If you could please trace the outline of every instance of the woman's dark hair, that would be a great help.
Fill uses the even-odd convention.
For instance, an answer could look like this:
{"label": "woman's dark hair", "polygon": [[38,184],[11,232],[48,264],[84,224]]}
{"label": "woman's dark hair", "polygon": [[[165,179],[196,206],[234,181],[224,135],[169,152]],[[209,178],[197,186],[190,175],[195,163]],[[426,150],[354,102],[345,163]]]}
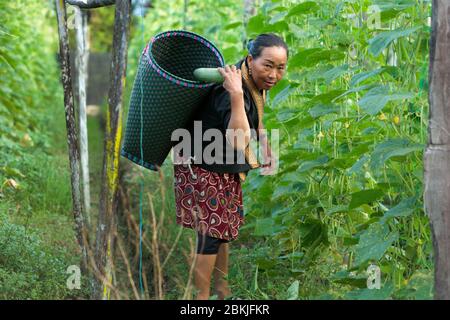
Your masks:
{"label": "woman's dark hair", "polygon": [[271,47],[276,46],[285,48],[288,58],[289,54],[289,50],[287,45],[282,38],[273,33],[264,33],[257,36],[256,39],[250,39],[247,45],[248,52],[252,55],[255,59],[259,57],[263,49],[267,47]]}

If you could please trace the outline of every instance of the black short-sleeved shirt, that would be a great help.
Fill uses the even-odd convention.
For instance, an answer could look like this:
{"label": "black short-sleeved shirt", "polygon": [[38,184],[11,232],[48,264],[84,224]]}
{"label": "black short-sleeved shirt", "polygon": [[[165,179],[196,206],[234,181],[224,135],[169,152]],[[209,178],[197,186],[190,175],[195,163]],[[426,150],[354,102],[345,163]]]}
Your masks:
{"label": "black short-sleeved shirt", "polygon": [[[192,141],[191,156],[195,155],[197,159],[202,159],[202,163],[191,162],[207,170],[222,173],[227,173],[248,172],[251,168],[245,159],[243,152],[235,149],[229,144],[225,137],[226,130],[231,117],[231,106],[230,95],[226,89],[220,84],[215,84],[201,106],[197,110],[194,115],[191,125],[187,128],[190,132]],[[215,163],[209,164],[205,163],[203,156],[205,148],[215,139],[213,138],[209,141],[203,141],[205,139],[195,137],[194,126],[194,121],[201,121],[201,138],[207,129],[211,128],[218,129],[222,132],[222,147],[221,154],[217,155],[222,161],[222,163]],[[243,93],[245,109],[250,128],[256,130],[258,127],[258,114],[257,109],[249,90],[243,82]],[[227,162],[227,156],[235,155],[232,163]],[[243,59],[234,65],[238,68],[240,68],[245,59]],[[256,134],[252,131],[252,139],[258,139]],[[198,140],[193,139],[202,139],[202,144],[200,149]],[[197,150],[195,150],[195,141],[197,141]],[[210,154],[216,155],[215,151]]]}

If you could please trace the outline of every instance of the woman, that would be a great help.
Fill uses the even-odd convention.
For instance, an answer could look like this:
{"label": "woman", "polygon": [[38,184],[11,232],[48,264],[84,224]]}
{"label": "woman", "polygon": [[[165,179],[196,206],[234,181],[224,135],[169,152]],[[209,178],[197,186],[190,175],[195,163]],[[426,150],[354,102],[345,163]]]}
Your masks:
{"label": "woman", "polygon": [[[174,180],[177,216],[177,223],[183,226],[197,231],[197,254],[195,258],[194,282],[198,291],[197,300],[209,299],[211,275],[214,275],[214,287],[219,300],[231,295],[227,280],[223,278],[228,275],[229,242],[237,239],[239,228],[244,223],[244,213],[241,184],[249,170],[260,166],[254,160],[248,146],[249,140],[255,137],[249,132],[258,132],[256,137],[262,145],[266,164],[270,161],[270,165],[261,169],[261,174],[270,174],[275,162],[271,157],[267,139],[261,130],[263,129],[262,119],[266,90],[270,90],[284,76],[288,55],[288,47],[282,39],[274,34],[260,34],[256,39],[249,42],[248,47],[249,54],[235,65],[218,68],[224,79],[223,84],[214,86],[205,104],[196,114],[194,120],[201,121],[202,133],[211,128],[218,129],[224,134],[223,153],[217,152],[214,157],[224,160],[211,163],[194,161],[187,165],[183,164],[174,164]],[[229,163],[225,160],[231,149],[235,160],[241,155],[245,155],[245,161]],[[194,146],[200,142],[203,152],[208,142],[202,140],[192,143],[192,154],[194,154]],[[193,126],[189,130],[193,134]],[[234,136],[229,133],[239,133]]]}

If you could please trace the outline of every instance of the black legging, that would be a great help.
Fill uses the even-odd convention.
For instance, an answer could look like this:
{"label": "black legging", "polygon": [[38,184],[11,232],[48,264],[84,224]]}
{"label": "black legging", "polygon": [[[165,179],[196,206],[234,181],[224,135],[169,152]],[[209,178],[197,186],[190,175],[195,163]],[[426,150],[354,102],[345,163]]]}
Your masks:
{"label": "black legging", "polygon": [[197,254],[217,254],[220,246],[222,243],[226,243],[230,241],[222,239],[221,239],[208,236],[209,235],[204,235],[199,232],[197,234]]}

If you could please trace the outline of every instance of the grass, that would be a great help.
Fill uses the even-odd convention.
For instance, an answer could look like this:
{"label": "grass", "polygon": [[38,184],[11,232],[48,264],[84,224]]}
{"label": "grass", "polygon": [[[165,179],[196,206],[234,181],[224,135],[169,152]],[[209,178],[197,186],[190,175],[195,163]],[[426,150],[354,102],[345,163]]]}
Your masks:
{"label": "grass", "polygon": [[[1,287],[1,293],[5,299],[61,299],[76,298],[83,294],[82,292],[72,292],[67,289],[65,271],[69,265],[79,265],[79,252],[73,228],[72,206],[67,148],[63,143],[67,139],[61,139],[65,134],[64,109],[61,105],[53,105],[54,118],[48,123],[41,127],[50,130],[42,134],[48,139],[49,148],[34,147],[29,149],[23,156],[22,161],[18,161],[16,168],[25,174],[20,180],[18,189],[8,188],[4,189],[4,198],[0,204],[0,212],[5,214],[2,227],[9,228],[9,233],[3,233],[5,243],[0,252],[0,256],[8,257],[8,247],[24,252],[23,255],[8,259],[7,263],[1,265],[9,281]],[[13,264],[14,259],[25,259],[23,264]],[[33,284],[33,290],[26,290],[27,286]],[[48,267],[40,269],[41,264]],[[15,236],[18,240],[12,243]],[[15,287],[23,289],[18,291]]]}

